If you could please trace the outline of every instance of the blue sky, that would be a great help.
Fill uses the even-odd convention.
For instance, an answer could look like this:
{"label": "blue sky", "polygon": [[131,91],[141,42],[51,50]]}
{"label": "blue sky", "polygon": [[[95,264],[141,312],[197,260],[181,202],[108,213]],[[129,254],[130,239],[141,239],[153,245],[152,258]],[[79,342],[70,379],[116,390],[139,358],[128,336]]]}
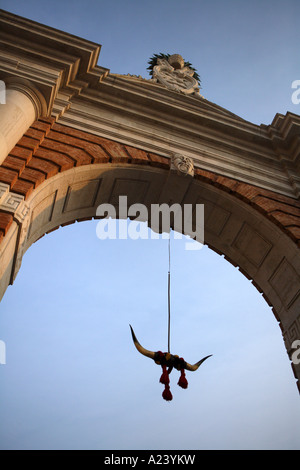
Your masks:
{"label": "blue sky", "polygon": [[[170,376],[173,401],[167,404],[161,397],[163,386],[158,383],[161,369],[151,361],[138,354],[131,341],[129,323],[133,325],[139,341],[149,350],[167,349],[167,286],[168,252],[167,240],[99,240],[96,235],[96,220],[64,227],[39,240],[27,252],[14,286],[9,287],[0,305],[0,339],[6,342],[8,364],[0,366],[0,449],[299,449],[300,423],[299,397],[279,328],[270,309],[256,289],[237,269],[206,247],[198,251],[185,251],[184,240],[171,240],[171,309],[172,315],[171,350],[193,363],[208,354],[213,354],[196,373],[187,373],[190,388],[183,390],[177,386],[178,374],[175,370]],[[201,77],[203,96],[251,122],[269,124],[277,112],[299,112],[299,105],[291,103],[292,81],[300,79],[299,56],[300,32],[299,25],[300,5],[298,1],[157,1],[72,1],[58,2],[1,0],[1,8],[102,44],[99,64],[110,69],[112,73],[137,74],[147,78],[147,62],[155,52],[179,53],[196,68]]]}

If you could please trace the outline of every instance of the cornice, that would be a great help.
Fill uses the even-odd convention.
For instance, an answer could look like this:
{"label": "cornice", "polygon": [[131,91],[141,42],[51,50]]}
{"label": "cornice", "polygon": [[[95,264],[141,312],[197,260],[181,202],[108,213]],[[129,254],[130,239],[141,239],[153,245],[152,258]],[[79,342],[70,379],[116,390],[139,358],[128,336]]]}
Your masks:
{"label": "cornice", "polygon": [[294,197],[298,197],[299,191],[297,177],[291,175],[283,163],[282,158],[274,148],[274,137],[283,144],[285,138],[278,129],[263,125],[259,126],[247,121],[202,97],[186,96],[166,89],[150,80],[118,75],[109,75],[96,87],[86,87],[80,94],[72,99],[72,105],[59,119],[60,123],[152,152],[167,156],[175,152],[193,158],[197,167],[212,171],[277,192]]}
{"label": "cornice", "polygon": [[95,43],[18,16],[0,9],[0,79],[5,81],[10,78],[28,80],[43,94],[47,104],[47,116],[51,115],[59,92],[64,89],[64,94],[69,94],[68,102],[72,96],[79,93],[83,87],[94,85],[103,79],[108,73],[107,69],[97,66],[101,46]]}
{"label": "cornice", "polygon": [[52,58],[53,52],[59,61],[59,56],[64,54],[68,56],[78,57],[80,61],[78,72],[80,74],[85,73],[93,69],[96,65],[100,54],[101,46],[96,43],[42,24],[13,14],[7,11],[0,10],[1,34],[5,37],[18,37],[18,43],[10,44],[12,48],[28,50],[25,45],[30,45],[34,50],[29,53],[40,55],[40,53],[50,52],[50,59]]}
{"label": "cornice", "polygon": [[89,107],[100,107],[105,110],[110,109],[125,115],[136,116],[154,121],[164,122],[176,126],[176,122],[180,120],[180,126],[184,131],[194,129],[198,131],[200,127],[207,128],[209,133],[216,132],[223,132],[230,129],[231,137],[242,137],[243,142],[246,138],[248,142],[263,145],[270,142],[270,137],[264,128],[245,120],[216,104],[202,97],[187,96],[165,89],[159,84],[135,81],[131,82],[127,79],[123,79],[108,75],[97,88],[90,87],[83,90],[79,98],[74,100],[74,104]]}
{"label": "cornice", "polygon": [[300,116],[289,112],[284,116],[278,113],[270,125],[257,125],[247,121],[199,95],[188,96],[168,89],[153,81],[134,76],[113,74],[97,64],[101,46],[92,42],[0,10],[0,44],[2,56],[0,60],[0,79],[11,77],[30,81],[36,90],[40,91],[45,98],[47,115],[54,117],[59,122],[68,126],[168,157],[173,153],[180,153],[193,159],[196,167],[211,171],[296,198],[300,196],[300,142]]}

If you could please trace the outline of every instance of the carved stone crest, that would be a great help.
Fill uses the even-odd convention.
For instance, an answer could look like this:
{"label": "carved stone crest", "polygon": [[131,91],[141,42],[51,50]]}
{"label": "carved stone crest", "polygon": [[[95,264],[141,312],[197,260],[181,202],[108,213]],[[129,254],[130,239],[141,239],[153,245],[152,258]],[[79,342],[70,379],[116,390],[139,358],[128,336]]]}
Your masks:
{"label": "carved stone crest", "polygon": [[160,83],[169,89],[175,91],[188,95],[195,94],[199,94],[199,84],[197,80],[193,77],[194,72],[191,68],[184,66],[184,59],[178,54],[173,54],[167,59],[157,59],[157,65],[154,66],[153,71],[153,80]]}
{"label": "carved stone crest", "polygon": [[171,160],[171,169],[176,170],[178,175],[187,176],[187,175],[193,177],[194,175],[194,164],[192,159],[188,157],[184,156],[180,154],[173,154]]}

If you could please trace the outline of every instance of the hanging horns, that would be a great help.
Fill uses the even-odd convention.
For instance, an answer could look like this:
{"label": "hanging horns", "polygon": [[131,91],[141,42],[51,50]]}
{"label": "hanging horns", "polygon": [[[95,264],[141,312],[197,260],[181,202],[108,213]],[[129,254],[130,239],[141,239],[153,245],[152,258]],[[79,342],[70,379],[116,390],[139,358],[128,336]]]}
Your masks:
{"label": "hanging horns", "polygon": [[133,341],[136,348],[141,354],[154,360],[155,356],[155,353],[144,348],[141,345],[138,341],[135,335],[133,328],[129,325],[130,327]]}
{"label": "hanging horns", "polygon": [[[129,325],[130,327],[133,341],[136,348],[141,354],[154,360],[158,364],[162,364],[162,363],[172,369],[173,367],[179,370],[185,369],[189,371],[196,371],[205,360],[213,355],[209,355],[203,358],[196,363],[192,365],[177,356],[173,355],[169,353],[164,354],[159,351],[157,352],[153,352],[146,349],[139,343],[134,332],[133,328]],[[161,354],[163,354],[164,358],[163,361]]]}

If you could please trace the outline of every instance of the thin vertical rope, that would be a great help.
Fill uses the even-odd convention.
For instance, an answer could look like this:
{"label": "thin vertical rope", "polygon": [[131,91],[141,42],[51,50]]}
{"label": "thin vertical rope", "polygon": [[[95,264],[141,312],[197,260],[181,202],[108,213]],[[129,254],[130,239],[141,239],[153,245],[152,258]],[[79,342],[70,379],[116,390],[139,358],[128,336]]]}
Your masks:
{"label": "thin vertical rope", "polygon": [[168,351],[170,354],[170,257],[170,240],[171,236],[169,235],[168,249],[169,253],[169,261],[168,280]]}

